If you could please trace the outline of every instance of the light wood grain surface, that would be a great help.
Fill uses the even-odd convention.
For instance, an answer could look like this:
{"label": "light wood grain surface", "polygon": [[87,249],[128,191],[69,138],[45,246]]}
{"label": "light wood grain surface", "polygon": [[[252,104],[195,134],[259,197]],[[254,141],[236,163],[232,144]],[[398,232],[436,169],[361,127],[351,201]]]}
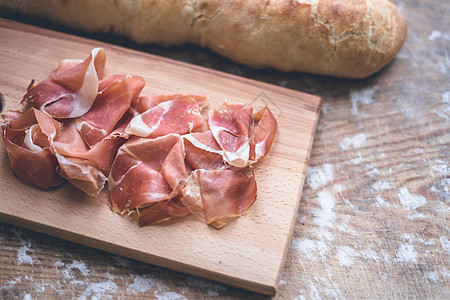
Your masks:
{"label": "light wood grain surface", "polygon": [[[190,46],[165,49],[154,46],[137,46],[120,39],[103,36],[95,37],[160,55],[300,91],[318,95],[324,99],[293,235],[277,294],[274,299],[407,299],[449,299],[450,241],[448,224],[450,192],[449,165],[450,72],[449,49],[450,8],[447,1],[434,0],[414,1],[396,1],[408,23],[408,37],[404,46],[393,62],[379,74],[362,81],[343,80],[297,73],[283,73],[270,70],[257,71],[234,64],[206,51]],[[2,298],[158,298],[162,299],[265,298],[260,295],[111,254],[2,223],[0,237],[0,282]],[[36,22],[15,16],[22,21]]]}

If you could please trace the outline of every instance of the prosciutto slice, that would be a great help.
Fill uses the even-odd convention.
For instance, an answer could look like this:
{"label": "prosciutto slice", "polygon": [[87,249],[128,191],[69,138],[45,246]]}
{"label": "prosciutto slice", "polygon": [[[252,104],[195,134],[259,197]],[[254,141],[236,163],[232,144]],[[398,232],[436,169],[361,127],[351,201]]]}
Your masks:
{"label": "prosciutto slice", "polygon": [[[176,155],[184,155],[179,149],[181,138],[178,134],[171,134],[153,139],[145,138],[133,138],[128,141],[120,148],[112,166],[109,178],[110,204],[113,210],[121,214],[129,213],[143,208],[152,206],[162,201],[166,201],[176,197],[178,193],[176,189],[179,177],[188,178],[188,173],[182,174],[183,166],[178,166],[176,172],[170,172],[173,170],[171,166],[175,162],[183,162],[183,157],[177,158]],[[170,174],[169,183],[164,174]],[[156,217],[151,217],[152,220],[159,219]]]}
{"label": "prosciutto slice", "polygon": [[256,113],[253,117],[253,122],[250,134],[250,161],[255,162],[265,157],[271,149],[276,136],[278,124],[275,118],[269,109],[266,106]]}
{"label": "prosciutto slice", "polygon": [[207,100],[206,96],[190,94],[185,95],[183,94],[163,94],[161,95],[151,95],[141,96],[137,98],[137,99],[133,101],[132,106],[138,113],[142,113],[154,107],[163,102],[169,101],[174,99],[183,98],[192,98],[198,105],[201,109],[207,105]]}
{"label": "prosciutto slice", "polygon": [[176,217],[180,217],[190,214],[189,210],[183,205],[179,197],[177,197],[168,200],[160,201],[149,207],[144,208],[139,210],[139,226],[151,225],[163,222]]}
{"label": "prosciutto slice", "polygon": [[[147,137],[152,138],[172,133],[185,134],[199,128],[203,125],[203,119],[200,106],[194,98],[190,96],[184,96],[161,102],[133,118],[125,131],[126,133],[142,137]],[[143,105],[142,102],[138,107],[142,109]]]}
{"label": "prosciutto slice", "polygon": [[224,160],[231,165],[237,167],[242,168],[248,166],[250,155],[250,131],[252,123],[252,107],[247,105],[231,105],[224,103],[220,109],[213,110],[208,119],[209,124],[212,134],[223,151]]}
{"label": "prosciutto slice", "polygon": [[183,191],[182,202],[187,209],[196,216],[213,227],[220,228],[224,226],[228,220],[239,216],[246,212],[253,204],[256,198],[257,188],[253,169],[251,169],[251,175],[247,175],[244,171],[228,170],[207,170],[199,169],[194,171],[188,179],[188,183]]}
{"label": "prosciutto slice", "polygon": [[36,109],[31,108],[22,115],[15,119],[10,120],[1,126],[1,133],[13,172],[26,181],[45,189],[51,188],[59,185],[63,183],[64,179],[58,175],[57,171],[58,163],[50,148],[51,141],[60,130],[60,124],[55,120]]}
{"label": "prosciutto slice", "polygon": [[102,77],[106,60],[106,56],[102,48],[94,48],[91,53],[90,56],[81,62],[72,60],[68,60],[61,62],[59,68],[52,72],[49,78],[41,82],[35,86],[30,86],[22,101],[27,104],[38,109],[55,118],[74,118],[79,117],[86,113],[92,106],[97,95],[99,79]]}
{"label": "prosciutto slice", "polygon": [[94,103],[88,112],[76,120],[77,127],[87,145],[91,147],[106,137],[112,130],[128,110],[132,102],[138,97],[145,85],[144,79],[140,76],[122,75],[114,75],[105,79],[100,82],[98,95]]}
{"label": "prosciutto slice", "polygon": [[185,148],[185,153],[186,161],[193,170],[197,169],[214,170],[219,169],[223,169],[228,168],[223,159],[224,153],[214,138],[211,131],[207,130],[208,131],[196,132],[189,134],[183,135],[184,142]]}
{"label": "prosciutto slice", "polygon": [[64,126],[54,140],[53,149],[59,165],[61,175],[87,194],[91,196],[95,196],[99,194],[104,187],[113,161],[118,148],[127,140],[123,136],[124,124],[120,125],[102,140],[90,148],[85,142],[77,128],[75,119],[68,124]]}
{"label": "prosciutto slice", "polygon": [[247,105],[238,105],[240,104],[231,105],[224,103],[222,108],[212,111],[209,117],[208,122],[213,136],[222,150],[223,159],[232,166],[239,168],[243,168],[260,160],[269,152],[275,139],[277,130],[277,122],[270,110],[266,107],[254,114],[251,107]]}

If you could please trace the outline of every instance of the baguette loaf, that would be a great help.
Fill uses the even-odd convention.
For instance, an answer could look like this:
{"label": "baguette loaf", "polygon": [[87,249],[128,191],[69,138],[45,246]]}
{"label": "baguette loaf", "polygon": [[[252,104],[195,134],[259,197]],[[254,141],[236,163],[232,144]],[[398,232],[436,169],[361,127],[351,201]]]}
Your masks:
{"label": "baguette loaf", "polygon": [[111,33],[125,36],[138,43],[155,43],[165,45],[178,45],[190,43],[206,47],[234,61],[256,68],[270,67],[284,71],[296,71],[350,78],[365,78],[378,71],[389,63],[402,46],[406,36],[406,23],[398,9],[387,0],[207,0],[78,0],[0,0],[0,10],[19,13],[47,19],[55,23],[84,31],[93,32]]}

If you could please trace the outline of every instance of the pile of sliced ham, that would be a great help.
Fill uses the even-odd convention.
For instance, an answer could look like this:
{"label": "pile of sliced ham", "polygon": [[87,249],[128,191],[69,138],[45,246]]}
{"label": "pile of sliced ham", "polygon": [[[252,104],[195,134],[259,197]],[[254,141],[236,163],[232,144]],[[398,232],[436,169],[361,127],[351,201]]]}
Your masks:
{"label": "pile of sliced ham", "polygon": [[205,96],[176,94],[170,95],[140,95],[145,83],[142,77],[129,75],[113,75],[102,79],[106,58],[104,50],[96,47],[85,60],[63,60],[47,79],[37,84],[31,83],[22,101],[24,108],[22,112],[12,112],[3,116],[7,119],[1,127],[1,133],[13,172],[24,180],[45,189],[57,187],[67,180],[90,196],[96,196],[107,186],[109,190],[109,204],[112,210],[120,214],[137,216],[141,226],[148,225],[191,214],[215,228],[223,227],[228,221],[245,213],[255,201],[257,192],[255,174],[252,165],[268,154],[276,136],[277,122],[268,107],[254,113],[251,106],[238,104],[227,104],[206,114],[207,100]]}

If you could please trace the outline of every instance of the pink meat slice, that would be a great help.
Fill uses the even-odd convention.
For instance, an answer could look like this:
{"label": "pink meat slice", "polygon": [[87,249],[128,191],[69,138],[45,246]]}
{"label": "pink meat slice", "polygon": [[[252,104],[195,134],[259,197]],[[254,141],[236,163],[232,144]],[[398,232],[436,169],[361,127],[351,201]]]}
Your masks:
{"label": "pink meat slice", "polygon": [[222,150],[214,138],[211,131],[207,129],[207,131],[198,132],[194,132],[189,134],[183,135],[184,144],[185,148],[185,158],[187,163],[193,170],[198,169],[212,170],[219,169],[223,169],[228,168],[223,159],[223,152]]}
{"label": "pink meat slice", "polygon": [[250,208],[256,199],[257,187],[253,169],[251,169],[251,174],[248,176],[248,170],[208,170],[198,169],[193,172],[188,179],[188,183],[183,191],[182,203],[193,214],[206,223],[214,227],[219,228],[223,226],[231,219],[242,215]]}
{"label": "pink meat slice", "polygon": [[162,102],[140,114],[136,115],[131,121],[126,129],[126,133],[142,137],[154,138],[160,136],[172,133],[185,134],[193,131],[199,128],[203,125],[203,118],[201,114],[201,109],[196,100],[191,97],[186,96]]}
{"label": "pink meat slice", "polygon": [[139,210],[139,226],[153,225],[159,223],[166,221],[175,217],[180,217],[190,214],[189,210],[183,205],[179,197],[176,197],[168,200],[160,201],[149,207],[144,208]]}
{"label": "pink meat slice", "polygon": [[235,104],[231,105],[224,103],[220,109],[213,110],[209,116],[208,122],[212,133],[217,142],[223,151],[224,155],[224,160],[231,165],[237,167],[242,168],[248,165],[250,152],[250,132],[253,120],[252,119],[252,106]]}
{"label": "pink meat slice", "polygon": [[132,102],[132,106],[138,113],[142,113],[156,106],[161,103],[179,98],[192,98],[198,105],[201,109],[207,105],[207,100],[206,96],[201,95],[187,94],[156,94],[150,95],[141,96],[136,99]]}
{"label": "pink meat slice", "polygon": [[68,60],[61,62],[59,68],[51,73],[49,78],[41,82],[35,86],[30,86],[22,101],[42,111],[55,118],[75,118],[83,115],[91,108],[97,95],[99,79],[102,77],[106,60],[106,56],[103,48],[94,48],[91,53],[90,56],[81,62],[72,60]]}
{"label": "pink meat slice", "polygon": [[77,119],[76,123],[77,127],[88,146],[91,147],[106,137],[111,132],[118,122],[128,110],[132,102],[138,97],[145,85],[144,79],[140,76],[122,75],[113,75],[101,81],[99,87],[99,91],[93,105],[87,113]]}
{"label": "pink meat slice", "polygon": [[230,105],[225,103],[220,109],[213,110],[209,116],[208,123],[215,140],[223,151],[223,159],[232,166],[239,168],[243,168],[260,160],[270,151],[276,136],[277,128],[277,122],[270,110],[266,107],[254,114],[251,107],[246,105]]}
{"label": "pink meat slice", "polygon": [[87,194],[93,196],[98,195],[105,185],[112,163],[119,148],[126,140],[123,136],[124,125],[119,123],[117,128],[102,140],[90,148],[85,142],[76,126],[76,119],[63,127],[54,140],[53,149],[58,161],[61,175]]}
{"label": "pink meat slice", "polygon": [[[184,154],[182,150],[181,137],[177,134],[170,134],[164,136],[152,139],[148,138],[140,138],[134,137],[129,140],[120,148],[114,161],[111,170],[108,184],[110,192],[110,204],[112,209],[121,214],[130,213],[134,211],[139,211],[154,205],[163,206],[158,202],[171,200],[178,195],[178,191],[177,187],[179,180],[188,177],[187,173],[183,174],[183,169],[186,173],[182,163],[184,158]],[[160,217],[154,216],[150,217],[148,210],[145,217],[153,220],[160,219]],[[163,219],[167,218],[167,210],[162,210],[164,215]],[[174,216],[178,216],[177,212]]]}
{"label": "pink meat slice", "polygon": [[278,126],[275,118],[269,109],[266,107],[256,113],[253,117],[253,122],[251,131],[250,135],[251,139],[250,146],[250,161],[256,162],[262,159],[269,153],[271,149],[276,136]]}
{"label": "pink meat slice", "polygon": [[63,178],[59,176],[57,171],[58,163],[50,148],[51,141],[60,129],[60,123],[36,109],[30,108],[22,115],[15,119],[10,120],[1,126],[1,133],[13,172],[19,177],[26,181],[46,189],[58,186],[64,182]]}

